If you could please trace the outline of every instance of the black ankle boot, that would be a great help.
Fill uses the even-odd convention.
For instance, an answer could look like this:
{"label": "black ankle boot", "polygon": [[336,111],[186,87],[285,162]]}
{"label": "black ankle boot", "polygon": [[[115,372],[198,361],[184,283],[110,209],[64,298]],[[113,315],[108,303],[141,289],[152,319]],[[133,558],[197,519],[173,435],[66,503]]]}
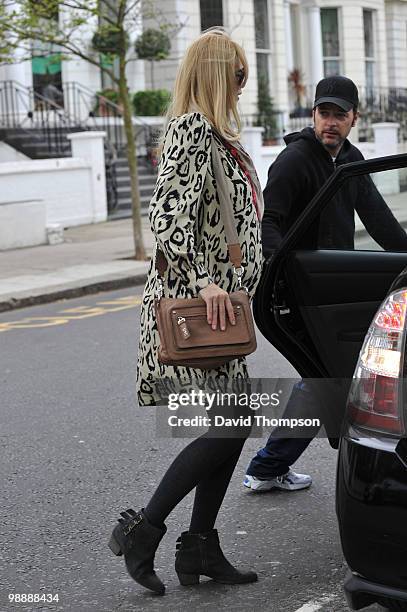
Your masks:
{"label": "black ankle boot", "polygon": [[183,532],[177,541],[177,548],[175,565],[175,569],[181,584],[185,586],[199,583],[199,576],[204,575],[209,577],[219,583],[226,584],[241,584],[257,581],[257,574],[252,571],[242,572],[231,565],[224,555],[220,547],[219,539],[217,530],[214,529],[206,533],[196,534],[192,534],[188,532]]}
{"label": "black ankle boot", "polygon": [[155,573],[154,568],[154,556],[160,542],[166,531],[165,526],[161,529],[154,526],[149,523],[143,511],[136,512],[131,509],[126,510],[128,511],[120,513],[123,518],[119,519],[119,523],[113,530],[109,543],[109,547],[116,556],[124,555],[127,569],[131,577],[141,585],[161,595],[165,594],[165,586]]}

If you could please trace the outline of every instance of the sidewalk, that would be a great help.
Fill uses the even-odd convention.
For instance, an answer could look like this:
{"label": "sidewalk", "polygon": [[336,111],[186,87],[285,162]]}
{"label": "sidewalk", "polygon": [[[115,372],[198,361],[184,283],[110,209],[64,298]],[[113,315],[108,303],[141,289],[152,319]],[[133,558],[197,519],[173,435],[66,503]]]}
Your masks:
{"label": "sidewalk", "polygon": [[[37,303],[53,301],[59,299],[78,296],[88,293],[143,284],[150,262],[137,262],[131,259],[134,251],[131,219],[120,220],[65,229],[64,236],[65,242],[59,245],[34,247],[0,252],[0,312]],[[401,193],[387,198],[387,202],[403,226],[407,228],[407,193]],[[143,232],[147,253],[151,255],[153,244],[153,238],[149,227],[147,218],[143,216]],[[367,232],[357,218],[356,223],[356,238],[362,238]]]}
{"label": "sidewalk", "polygon": [[[149,262],[137,262],[131,259],[134,253],[134,248],[131,218],[65,229],[64,243],[57,245],[47,245],[0,252],[0,312],[37,303],[48,302],[63,298],[78,296],[89,293],[145,283]],[[143,216],[143,234],[148,255],[152,254],[153,240],[147,218]]]}

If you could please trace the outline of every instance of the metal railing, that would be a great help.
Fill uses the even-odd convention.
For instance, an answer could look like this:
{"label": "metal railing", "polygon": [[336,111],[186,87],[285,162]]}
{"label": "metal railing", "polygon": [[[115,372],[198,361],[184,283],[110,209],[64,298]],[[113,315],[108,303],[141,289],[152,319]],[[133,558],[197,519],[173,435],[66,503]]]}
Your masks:
{"label": "metal railing", "polygon": [[[396,122],[400,124],[399,140],[407,140],[407,88],[377,87],[358,87],[359,93],[359,109],[360,117],[358,123],[360,140],[373,140],[372,124],[379,122]],[[303,93],[299,97],[291,90],[290,97],[289,125],[300,130],[309,117],[310,124],[315,91],[315,86],[305,86]]]}
{"label": "metal railing", "polygon": [[45,144],[50,154],[57,154],[66,155],[70,147],[66,139],[66,135],[71,129],[85,128],[77,117],[69,114],[64,107],[36,92],[31,88],[26,87],[14,81],[2,81],[0,85],[0,128],[7,130],[10,137],[14,133],[38,143]]}
{"label": "metal railing", "polygon": [[[106,132],[107,138],[118,151],[126,148],[126,141],[122,116],[123,111],[121,106],[81,84],[74,82],[66,82],[63,87],[65,108],[81,118],[90,129],[100,129]],[[157,130],[139,117],[134,117],[135,121],[133,123],[138,156],[144,157],[148,160],[151,156],[151,152],[157,144]]]}
{"label": "metal railing", "polygon": [[[118,198],[116,162],[119,156],[123,157],[127,143],[125,133],[121,107],[103,96],[78,83],[65,83],[58,99],[58,103],[54,100],[14,81],[2,81],[0,85],[0,137],[20,151],[32,157],[70,156],[72,147],[66,137],[69,132],[80,130],[101,130],[107,133],[104,143],[105,151],[108,205],[109,213],[117,206]],[[145,159],[145,164],[155,170],[156,166],[155,152],[161,127],[150,125],[138,117],[133,122],[136,141],[137,155]]]}
{"label": "metal railing", "polygon": [[[65,107],[70,111],[81,117],[81,119],[88,127],[88,129],[99,129],[105,131],[107,136],[107,140],[118,150],[124,148],[125,144],[125,139],[122,127],[122,109],[116,104],[104,97],[97,94],[88,88],[75,82],[67,82],[63,84],[64,102]],[[103,113],[99,113],[99,109],[103,109]]]}
{"label": "metal railing", "polygon": [[[74,130],[100,129],[100,126],[88,126],[85,118],[79,115],[79,107],[68,103],[64,91],[63,106],[27,87],[13,81],[2,81],[0,85],[0,129],[5,140],[24,153],[30,153],[41,157],[58,156],[69,156],[71,152],[71,146],[66,135]],[[108,211],[112,211],[117,205],[118,200],[117,193],[116,162],[117,156],[116,148],[109,138],[104,140]]]}
{"label": "metal railing", "polygon": [[246,114],[242,116],[242,121],[243,127],[247,126],[254,127],[263,127],[262,139],[264,144],[280,144],[286,131],[284,117],[284,113],[280,111],[274,111],[271,117],[263,118],[258,114]]}
{"label": "metal railing", "polygon": [[366,140],[372,140],[373,132],[371,124],[381,122],[394,122],[400,124],[399,137],[400,141],[407,140],[407,88],[359,88],[360,104],[359,108],[360,116],[358,123],[359,129],[359,138]]}
{"label": "metal railing", "polygon": [[[399,137],[400,142],[407,141],[407,88],[365,88],[359,87],[359,109],[358,132],[360,141],[374,141],[372,124],[380,122],[394,122],[400,124]],[[285,114],[279,111],[273,113],[275,119],[274,126],[267,128],[263,134],[263,139],[266,143],[271,138],[278,141],[287,133],[298,131],[313,124],[312,115],[312,109],[314,100],[315,86],[306,86],[300,96],[296,96],[293,91],[290,91],[290,104],[289,111]],[[245,115],[244,120],[244,125],[261,125],[258,115]]]}

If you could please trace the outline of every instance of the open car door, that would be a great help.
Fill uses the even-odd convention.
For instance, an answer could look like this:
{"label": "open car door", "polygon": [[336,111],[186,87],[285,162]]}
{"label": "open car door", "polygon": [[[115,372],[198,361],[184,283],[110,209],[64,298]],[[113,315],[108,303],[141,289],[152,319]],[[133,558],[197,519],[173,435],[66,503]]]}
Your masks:
{"label": "open car door", "polygon": [[407,155],[403,154],[352,163],[340,166],[310,203],[286,236],[280,247],[266,263],[254,303],[255,320],[262,334],[284,355],[303,377],[351,379],[360,349],[373,316],[395,278],[407,265],[407,252],[384,251],[364,233],[356,231],[355,250],[305,250],[300,248],[306,235],[317,234],[321,216],[330,212],[328,207],[337,205],[335,197],[341,189],[354,189],[355,181],[368,180],[370,175],[399,223],[407,225],[407,193],[401,190],[406,173],[402,170],[407,167]]}

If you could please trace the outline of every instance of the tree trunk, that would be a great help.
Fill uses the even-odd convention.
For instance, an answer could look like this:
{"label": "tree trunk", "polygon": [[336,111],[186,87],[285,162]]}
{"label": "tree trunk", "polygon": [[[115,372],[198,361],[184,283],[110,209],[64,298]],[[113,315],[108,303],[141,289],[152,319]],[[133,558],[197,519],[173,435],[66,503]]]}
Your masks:
{"label": "tree trunk", "polygon": [[119,86],[120,96],[123,106],[123,115],[124,127],[127,145],[127,157],[129,168],[131,187],[133,229],[135,252],[135,260],[146,260],[147,258],[142,233],[141,210],[138,181],[138,175],[136,151],[135,136],[132,120],[132,111],[125,71],[125,63],[124,58],[120,57],[120,75]]}

